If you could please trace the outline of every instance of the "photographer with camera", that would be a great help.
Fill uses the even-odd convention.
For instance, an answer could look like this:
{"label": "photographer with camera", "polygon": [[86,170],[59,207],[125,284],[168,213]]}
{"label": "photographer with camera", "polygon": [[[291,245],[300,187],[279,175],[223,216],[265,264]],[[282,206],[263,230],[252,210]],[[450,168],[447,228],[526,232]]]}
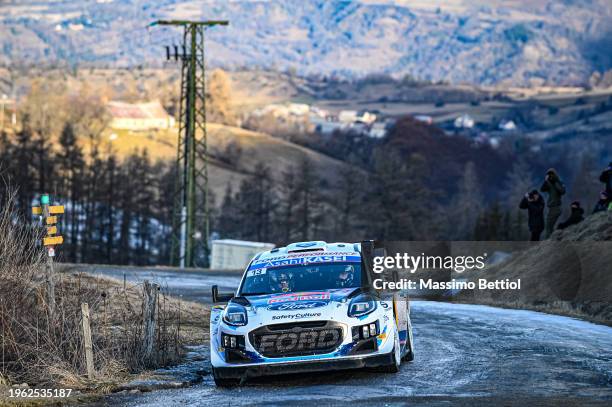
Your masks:
{"label": "photographer with camera", "polygon": [[557,173],[555,169],[551,168],[546,172],[545,180],[540,189],[543,192],[549,193],[547,201],[548,211],[546,219],[546,235],[547,239],[551,235],[555,228],[555,224],[561,215],[562,211],[561,204],[562,206],[562,196],[565,194],[566,190],[564,185]]}
{"label": "photographer with camera", "polygon": [[605,191],[608,197],[612,197],[612,162],[610,162],[607,168],[603,170],[600,176],[600,181],[605,184]]}
{"label": "photographer with camera", "polygon": [[544,212],[545,204],[544,200],[537,190],[534,190],[525,194],[519,205],[520,209],[528,209],[528,226],[531,234],[530,237],[530,241],[539,241],[541,233],[544,229]]}

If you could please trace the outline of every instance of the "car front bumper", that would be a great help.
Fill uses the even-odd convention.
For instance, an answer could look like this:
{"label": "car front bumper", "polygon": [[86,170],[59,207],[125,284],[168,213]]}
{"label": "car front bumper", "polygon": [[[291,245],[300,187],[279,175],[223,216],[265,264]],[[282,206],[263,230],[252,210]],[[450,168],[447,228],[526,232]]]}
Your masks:
{"label": "car front bumper", "polygon": [[379,354],[336,358],[323,360],[297,361],[289,362],[269,363],[257,365],[214,367],[216,376],[220,378],[245,378],[274,375],[316,372],[321,371],[340,370],[381,367],[393,363],[393,352],[386,354]]}

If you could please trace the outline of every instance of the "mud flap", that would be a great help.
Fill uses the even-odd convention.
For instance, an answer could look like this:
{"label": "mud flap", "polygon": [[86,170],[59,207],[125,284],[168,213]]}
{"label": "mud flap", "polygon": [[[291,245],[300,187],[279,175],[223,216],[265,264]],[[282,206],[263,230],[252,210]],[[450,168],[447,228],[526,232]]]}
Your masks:
{"label": "mud flap", "polygon": [[409,345],[408,314],[408,297],[399,293],[393,294],[393,299],[394,313],[400,342],[401,354],[404,355],[410,349],[407,349],[407,345]]}

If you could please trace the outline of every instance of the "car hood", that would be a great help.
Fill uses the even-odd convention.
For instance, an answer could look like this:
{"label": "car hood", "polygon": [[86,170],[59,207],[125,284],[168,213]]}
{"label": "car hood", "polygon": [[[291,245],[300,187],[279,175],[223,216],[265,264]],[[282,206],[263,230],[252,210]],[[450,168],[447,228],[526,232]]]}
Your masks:
{"label": "car hood", "polygon": [[343,289],[319,290],[289,293],[282,293],[248,297],[247,298],[251,305],[253,313],[264,320],[269,319],[276,321],[291,320],[297,319],[328,318],[333,317],[334,310],[346,305],[347,299],[352,294],[360,288],[341,288]]}

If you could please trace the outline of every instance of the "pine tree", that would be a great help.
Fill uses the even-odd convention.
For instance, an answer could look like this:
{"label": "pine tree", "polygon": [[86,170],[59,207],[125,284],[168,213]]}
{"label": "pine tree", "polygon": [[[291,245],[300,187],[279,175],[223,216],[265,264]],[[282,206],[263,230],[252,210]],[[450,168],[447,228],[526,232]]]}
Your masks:
{"label": "pine tree", "polygon": [[280,232],[282,241],[286,244],[288,244],[293,240],[294,232],[297,228],[296,214],[298,203],[300,193],[296,174],[297,170],[293,167],[291,167],[283,174],[283,178],[280,187],[281,200],[280,209],[280,222],[282,231]]}
{"label": "pine tree", "polygon": [[34,161],[34,149],[32,137],[32,133],[26,117],[22,130],[17,133],[14,148],[12,152],[14,157],[10,162],[11,166],[11,171],[13,179],[11,180],[18,188],[18,207],[20,215],[25,219],[29,218],[31,211],[30,206],[35,193],[34,188],[34,169],[32,165]]}
{"label": "pine tree", "polygon": [[68,258],[72,261],[79,261],[77,257],[80,233],[81,228],[79,222],[80,215],[82,212],[81,202],[82,198],[82,189],[84,165],[83,155],[80,147],[78,146],[76,136],[70,123],[67,123],[61,133],[59,142],[60,148],[57,157],[58,171],[60,179],[59,188],[60,193],[66,198],[68,204],[66,220],[68,227],[67,233],[69,238],[67,247]]}
{"label": "pine tree", "polygon": [[297,230],[299,238],[303,241],[309,240],[312,232],[314,219],[317,214],[315,208],[315,203],[320,197],[317,189],[319,183],[319,179],[312,163],[308,158],[304,158],[299,164],[298,171],[296,175],[297,179],[297,190],[299,195],[295,211],[297,222]]}
{"label": "pine tree", "polygon": [[594,204],[597,202],[602,187],[599,181],[599,170],[596,158],[590,154],[586,153],[581,156],[576,174],[573,178],[569,192],[570,200],[573,201],[580,201],[586,213],[590,213],[593,209]]}
{"label": "pine tree", "polygon": [[468,238],[475,226],[478,218],[478,214],[481,212],[484,205],[484,199],[480,188],[475,166],[473,162],[468,162],[465,166],[463,176],[459,185],[459,190],[456,196],[452,201],[448,213],[450,214],[448,223],[451,239],[463,239]]}
{"label": "pine tree", "polygon": [[527,215],[525,211],[518,209],[518,205],[523,198],[525,194],[538,187],[528,164],[525,159],[520,158],[514,164],[506,179],[503,192],[502,190],[503,207],[516,214],[515,216],[510,216],[508,227],[508,239],[513,240],[525,240],[529,234],[527,220]]}

